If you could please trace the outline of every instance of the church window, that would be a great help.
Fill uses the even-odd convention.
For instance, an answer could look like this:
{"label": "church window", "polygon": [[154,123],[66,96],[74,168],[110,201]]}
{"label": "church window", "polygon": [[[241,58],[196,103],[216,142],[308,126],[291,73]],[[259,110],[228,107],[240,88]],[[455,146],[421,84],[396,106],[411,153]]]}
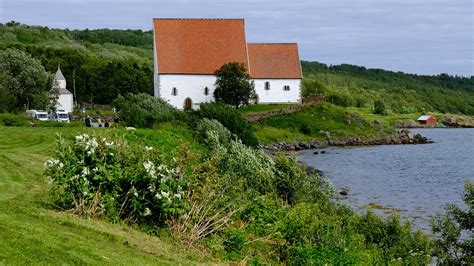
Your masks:
{"label": "church window", "polygon": [[209,95],[209,88],[207,87],[205,87],[204,91],[204,95]]}
{"label": "church window", "polygon": [[283,89],[285,90],[283,91],[289,91],[290,90],[290,86],[289,85],[285,85]]}
{"label": "church window", "polygon": [[176,96],[178,94],[177,89],[178,88],[174,87],[173,86],[171,94],[174,96]]}
{"label": "church window", "polygon": [[270,82],[266,81],[268,82],[265,82],[265,90],[270,90]]}

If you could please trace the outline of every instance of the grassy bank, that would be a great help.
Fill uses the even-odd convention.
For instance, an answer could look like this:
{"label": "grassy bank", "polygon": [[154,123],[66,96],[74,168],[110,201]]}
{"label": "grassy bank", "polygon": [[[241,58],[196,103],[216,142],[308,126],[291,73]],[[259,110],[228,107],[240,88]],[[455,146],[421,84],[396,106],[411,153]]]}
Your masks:
{"label": "grassy bank", "polygon": [[[321,134],[322,130],[330,133],[331,138],[336,140],[351,137],[377,137],[383,134],[391,134],[395,132],[397,127],[402,126],[407,123],[417,125],[416,119],[421,115],[426,114],[417,112],[413,113],[402,114],[389,111],[386,115],[374,114],[372,108],[343,107],[328,103],[305,106],[302,110],[292,113],[276,115],[253,123],[254,128],[259,141],[266,144],[283,141],[290,142],[316,140],[322,140],[326,139],[326,133]],[[274,105],[256,105],[243,108],[239,111],[245,115],[254,115],[272,111],[282,110],[287,108],[291,105],[276,104]],[[471,117],[465,115],[447,114],[436,112],[430,112],[437,120],[440,123],[448,118],[453,118],[458,121],[470,121],[464,123],[473,123]]]}
{"label": "grassy bank", "polygon": [[[209,260],[194,252],[184,250],[170,237],[165,235],[159,238],[148,235],[130,226],[110,223],[102,220],[84,219],[68,213],[55,211],[48,194],[49,188],[48,180],[42,175],[45,161],[52,156],[56,134],[61,134],[68,138],[79,133],[92,130],[84,128],[46,128],[0,127],[0,263],[14,264],[33,263],[55,264],[60,263],[81,264],[190,264]],[[135,132],[109,129],[110,134],[124,134],[129,141],[142,141],[171,152],[178,147],[182,141],[187,142],[192,139],[185,131],[175,127],[171,128],[166,126],[156,130],[139,130]]]}

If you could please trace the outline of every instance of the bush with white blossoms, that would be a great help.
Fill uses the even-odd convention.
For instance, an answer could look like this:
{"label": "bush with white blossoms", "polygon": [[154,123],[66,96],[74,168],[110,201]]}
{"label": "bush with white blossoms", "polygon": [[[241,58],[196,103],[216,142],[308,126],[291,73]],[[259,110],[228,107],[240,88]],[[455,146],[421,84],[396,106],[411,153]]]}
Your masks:
{"label": "bush with white blossoms", "polygon": [[121,136],[112,138],[91,136],[86,134],[82,134],[75,137],[75,141],[69,141],[59,136],[57,142],[57,146],[54,158],[47,160],[45,164],[46,168],[45,174],[51,179],[52,193],[59,207],[72,210],[76,213],[89,216],[106,216],[113,220],[121,219],[142,223],[160,224],[177,215],[187,208],[185,201],[186,179],[175,159],[167,162],[151,147],[128,144]]}

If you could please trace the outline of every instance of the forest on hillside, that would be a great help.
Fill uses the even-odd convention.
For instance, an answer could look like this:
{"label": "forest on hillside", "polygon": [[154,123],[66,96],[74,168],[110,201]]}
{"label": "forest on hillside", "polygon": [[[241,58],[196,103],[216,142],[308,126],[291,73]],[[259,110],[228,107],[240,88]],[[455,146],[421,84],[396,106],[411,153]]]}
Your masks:
{"label": "forest on hillside", "polygon": [[[26,25],[16,22],[0,24],[0,50],[11,48],[23,50],[40,61],[47,71],[54,73],[59,65],[68,82],[67,87],[72,93],[75,85],[77,101],[85,103],[108,104],[120,94],[142,92],[151,94],[153,90],[153,31],[131,30],[113,30],[109,29],[85,30],[51,29],[47,27]],[[304,85],[308,94],[323,94],[328,102],[343,106],[370,107],[375,100],[382,99],[393,112],[403,113],[437,111],[455,113],[474,114],[474,77],[463,77],[444,74],[429,76],[425,76],[375,69],[345,64],[329,66],[323,63],[301,61],[305,78]]]}

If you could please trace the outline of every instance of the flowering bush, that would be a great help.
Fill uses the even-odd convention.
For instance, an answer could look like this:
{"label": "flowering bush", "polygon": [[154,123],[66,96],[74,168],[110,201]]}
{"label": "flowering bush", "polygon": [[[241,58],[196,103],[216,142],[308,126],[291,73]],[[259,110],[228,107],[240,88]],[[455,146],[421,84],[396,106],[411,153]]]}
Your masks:
{"label": "flowering bush", "polygon": [[143,223],[160,223],[171,217],[179,214],[186,206],[184,199],[187,181],[175,159],[167,163],[152,147],[133,145],[128,144],[123,138],[118,137],[113,140],[106,137],[96,137],[82,134],[75,137],[74,142],[66,141],[63,137],[58,137],[56,155],[47,161],[45,174],[51,178],[52,192],[58,205],[63,208],[71,209],[76,213],[89,216],[107,215],[110,219],[125,219]]}

